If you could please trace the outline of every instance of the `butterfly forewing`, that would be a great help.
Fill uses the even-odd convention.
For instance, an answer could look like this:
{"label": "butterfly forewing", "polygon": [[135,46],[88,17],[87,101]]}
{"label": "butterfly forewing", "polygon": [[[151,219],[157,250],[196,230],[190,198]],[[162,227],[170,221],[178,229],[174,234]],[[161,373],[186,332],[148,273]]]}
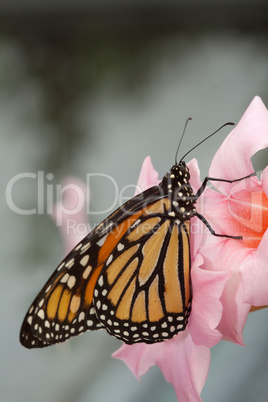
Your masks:
{"label": "butterfly forewing", "polygon": [[124,204],[124,210],[120,208],[104,221],[75,247],[57,268],[40,292],[29,309],[22,325],[20,336],[21,343],[27,348],[44,347],[56,343],[62,342],[73,336],[80,334],[88,330],[94,330],[102,327],[96,316],[93,301],[93,293],[95,285],[104,264],[121,237],[131,225],[142,213],[144,209],[139,209],[143,204],[144,197],[138,196]]}
{"label": "butterfly forewing", "polygon": [[[30,308],[25,318],[21,332],[21,341],[24,346],[29,347],[40,347],[40,341],[44,347],[51,344],[65,341],[71,336],[77,335],[89,329],[98,329],[101,325],[96,318],[95,311],[93,304],[93,294],[94,286],[98,278],[102,265],[97,265],[95,255],[91,253],[91,249],[87,237],[58,267],[52,276],[43,288]],[[95,245],[95,249],[99,246]]]}

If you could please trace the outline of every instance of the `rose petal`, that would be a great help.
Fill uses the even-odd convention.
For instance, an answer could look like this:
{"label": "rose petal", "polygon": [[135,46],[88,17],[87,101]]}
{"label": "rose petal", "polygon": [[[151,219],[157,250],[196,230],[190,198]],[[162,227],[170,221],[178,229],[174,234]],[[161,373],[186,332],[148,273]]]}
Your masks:
{"label": "rose petal", "polygon": [[74,248],[77,243],[83,239],[90,230],[90,226],[87,222],[86,203],[86,188],[85,183],[74,177],[66,177],[61,184],[61,190],[62,200],[56,204],[55,204],[52,217],[56,224],[60,229],[64,245],[64,255],[66,255]]}
{"label": "rose petal", "polygon": [[186,164],[189,169],[190,175],[190,182],[191,186],[193,189],[194,193],[196,193],[200,187],[202,183],[200,179],[200,171],[197,160],[195,158]]}
{"label": "rose petal", "polygon": [[224,339],[236,343],[240,345],[244,345],[243,338],[243,331],[247,318],[249,311],[251,306],[243,302],[243,290],[238,272],[233,272],[230,278],[225,287],[222,295],[221,300],[223,307],[223,311],[221,320],[218,326],[218,330],[222,333]]}
{"label": "rose petal", "polygon": [[200,268],[203,262],[203,259],[199,253],[195,259],[191,271],[191,275],[193,287],[193,297],[192,310],[189,322],[189,330],[195,344],[211,347],[220,341],[221,335],[216,328],[221,319],[223,308],[220,299],[226,282],[231,273],[226,271],[219,272],[215,271],[210,271]]}
{"label": "rose petal", "polygon": [[[227,179],[234,179],[241,178],[253,172],[252,164],[250,159],[255,153],[261,149],[268,147],[268,112],[260,97],[255,97],[251,103],[238,124],[227,137],[213,158],[209,172],[209,176],[211,177]],[[214,187],[218,189],[221,193],[228,194],[230,186],[228,183],[217,182],[213,182]]]}
{"label": "rose petal", "polygon": [[204,346],[195,345],[187,328],[185,331],[174,338],[166,342],[150,345],[143,344],[131,345],[123,345],[118,351],[113,354],[113,357],[123,360],[137,378],[148,370],[152,365],[157,364],[163,373],[166,380],[172,384],[175,390],[177,397],[180,402],[201,402],[200,393],[205,383],[209,369],[210,359],[210,350]]}
{"label": "rose petal", "polygon": [[[253,247],[251,242],[261,237],[264,223],[263,219],[267,216],[262,214],[260,207],[265,207],[263,200],[263,195],[262,188],[259,184],[253,187],[249,184],[244,191],[243,189],[227,198],[225,195],[218,193],[211,189],[207,189],[203,197],[198,204],[198,210],[205,218],[216,233],[235,236],[244,236],[244,241],[236,244],[238,246],[248,246]],[[210,240],[209,231],[203,224],[201,228],[207,235],[205,240]]]}
{"label": "rose petal", "polygon": [[137,379],[140,380],[140,376],[141,376],[147,372],[149,368],[156,364],[156,360],[157,356],[161,349],[163,343],[157,343],[150,345],[143,343],[136,343],[138,344],[128,345],[124,344],[116,351],[112,355],[112,357],[122,360],[129,368]]}
{"label": "rose petal", "polygon": [[142,165],[141,171],[139,177],[136,190],[134,195],[136,195],[145,190],[155,185],[158,185],[160,181],[158,178],[158,174],[156,170],[153,167],[150,156],[147,156],[144,161]]}
{"label": "rose petal", "polygon": [[199,346],[194,343],[188,330],[186,329],[183,333],[169,341],[164,342],[164,346],[161,350],[161,354],[157,358],[156,363],[163,373],[166,380],[172,384],[175,390],[177,397],[180,402],[198,402],[202,401],[200,394],[205,383],[208,373],[210,362],[210,349],[204,346]]}
{"label": "rose petal", "polygon": [[262,188],[265,193],[268,199],[268,165],[263,171],[261,176]]}
{"label": "rose petal", "polygon": [[256,251],[252,251],[252,253],[248,255],[248,257],[241,265],[240,273],[243,287],[243,296],[244,302],[254,306],[262,306],[268,304],[268,267],[267,263],[268,259],[268,229],[267,229]]}
{"label": "rose petal", "polygon": [[206,245],[200,248],[200,252],[204,259],[204,269],[209,270],[229,272],[229,277],[226,283],[220,300],[223,306],[223,311],[221,320],[217,328],[223,335],[224,339],[240,344],[243,344],[243,329],[246,321],[250,306],[244,303],[242,284],[241,283],[239,273],[239,268],[244,260],[251,252],[251,250],[245,247],[239,247],[239,240],[232,240],[218,239],[212,236],[211,236]]}

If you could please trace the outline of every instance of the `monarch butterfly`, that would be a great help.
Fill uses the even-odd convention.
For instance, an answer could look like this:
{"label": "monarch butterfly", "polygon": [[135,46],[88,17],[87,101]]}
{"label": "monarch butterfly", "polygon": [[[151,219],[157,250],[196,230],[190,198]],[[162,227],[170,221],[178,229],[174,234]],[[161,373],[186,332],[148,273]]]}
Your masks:
{"label": "monarch butterfly", "polygon": [[[128,344],[140,342],[149,343],[161,342],[173,337],[186,328],[191,309],[192,292],[190,270],[191,266],[190,249],[190,219],[195,215],[205,224],[213,235],[242,240],[242,237],[215,233],[205,218],[196,211],[195,202],[205,189],[208,180],[230,182],[242,180],[255,174],[233,181],[207,177],[195,195],[189,182],[190,176],[188,167],[183,160],[187,154],[222,128],[223,126],[193,148],[177,163],[177,150],[175,164],[163,178],[158,186],[154,186],[133,198],[120,207],[84,238],[68,255],[57,268],[37,296],[27,313],[22,325],[20,336],[20,343],[27,348],[41,348],[65,341],[71,337],[89,330],[106,329],[108,333]],[[185,131],[185,126],[180,144]]]}

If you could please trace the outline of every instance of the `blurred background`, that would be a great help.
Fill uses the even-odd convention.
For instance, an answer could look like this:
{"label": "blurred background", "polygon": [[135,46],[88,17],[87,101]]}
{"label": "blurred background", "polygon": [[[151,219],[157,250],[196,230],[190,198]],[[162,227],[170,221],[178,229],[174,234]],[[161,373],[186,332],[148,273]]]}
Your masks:
{"label": "blurred background", "polygon": [[[47,212],[23,215],[11,211],[5,199],[5,189],[15,175],[27,173],[33,178],[39,171],[44,173],[43,191],[46,198],[48,184],[54,188],[67,176],[71,175],[85,181],[88,173],[106,174],[112,176],[120,189],[136,183],[143,160],[149,154],[161,178],[173,163],[176,149],[186,118],[192,116],[181,150],[180,156],[226,121],[238,121],[255,95],[260,95],[264,103],[268,106],[268,3],[264,0],[226,0],[222,1],[198,0],[91,1],[79,0],[16,1],[0,0],[0,136],[2,205],[1,210],[1,278],[0,285],[1,333],[0,400],[6,402],[55,402],[144,402],[176,401],[174,390],[164,379],[157,367],[152,368],[138,383],[124,364],[110,356],[122,343],[103,332],[87,333],[64,344],[41,350],[26,350],[19,343],[20,325],[31,302],[64,255],[64,248],[59,230]],[[250,314],[244,333],[245,347],[223,342],[213,348],[210,371],[202,396],[205,402],[268,401],[267,310]],[[91,182],[91,209],[95,213],[87,217],[93,226],[107,216],[97,212],[109,208],[114,198],[113,186],[103,176]],[[38,181],[29,178],[17,181],[12,194],[14,202],[21,210],[37,208]],[[213,155],[228,132],[228,127],[189,156],[198,158],[202,177],[206,177]],[[123,195],[132,197],[133,188]]]}

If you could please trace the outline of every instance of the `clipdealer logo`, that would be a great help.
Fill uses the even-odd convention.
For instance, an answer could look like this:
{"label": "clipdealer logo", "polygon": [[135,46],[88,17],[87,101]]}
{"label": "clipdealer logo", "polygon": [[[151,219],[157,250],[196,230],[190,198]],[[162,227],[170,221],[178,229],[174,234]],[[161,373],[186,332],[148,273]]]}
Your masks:
{"label": "clipdealer logo", "polygon": [[[133,194],[137,186],[134,184],[126,185],[120,190],[118,184],[112,176],[104,173],[87,173],[85,182],[72,178],[68,182],[59,184],[54,183],[54,175],[51,173],[46,173],[42,171],[35,172],[24,172],[14,175],[8,182],[6,186],[5,193],[6,202],[10,210],[16,214],[26,216],[38,214],[42,214],[53,215],[56,203],[61,205],[60,211],[57,211],[56,222],[57,226],[62,226],[64,216],[69,216],[74,226],[75,216],[84,210],[89,215],[110,214],[117,206],[121,205],[131,198],[131,193]],[[94,212],[90,207],[90,188],[92,188],[92,179],[102,182],[104,190],[109,188],[109,194],[112,200],[107,207]],[[30,208],[20,206],[20,196],[17,191],[23,191],[23,186],[28,189],[30,185],[34,185],[35,190],[34,207]],[[72,197],[66,195],[72,193]],[[70,204],[70,197],[72,201]]]}
{"label": "clipdealer logo", "polygon": [[[73,178],[60,184],[56,184],[52,173],[46,173],[42,171],[35,172],[25,172],[19,173],[10,178],[6,186],[5,193],[6,202],[9,208],[13,213],[25,216],[39,214],[53,215],[57,226],[66,226],[66,232],[71,233],[86,234],[90,230],[89,225],[86,220],[82,222],[79,213],[83,212],[83,216],[88,215],[108,215],[115,210],[117,206],[122,205],[132,197],[137,186],[134,184],[126,185],[120,191],[118,184],[112,176],[104,173],[87,173],[85,182]],[[256,232],[261,232],[263,228],[262,203],[262,191],[256,188],[252,188],[250,182],[246,180],[246,183],[238,183],[232,187],[232,193],[229,197],[227,206],[230,217],[239,224]],[[92,180],[96,180],[102,184],[104,195],[109,191],[110,204],[105,208],[95,211],[90,208],[90,188],[92,188]],[[29,185],[34,186],[33,199],[34,207],[22,207],[20,197],[20,193],[29,189]],[[191,234],[198,234],[202,233],[208,229],[197,219],[191,219]],[[199,200],[199,208],[205,212],[204,197]],[[55,216],[55,207],[58,207]],[[125,213],[129,213],[126,209]]]}

